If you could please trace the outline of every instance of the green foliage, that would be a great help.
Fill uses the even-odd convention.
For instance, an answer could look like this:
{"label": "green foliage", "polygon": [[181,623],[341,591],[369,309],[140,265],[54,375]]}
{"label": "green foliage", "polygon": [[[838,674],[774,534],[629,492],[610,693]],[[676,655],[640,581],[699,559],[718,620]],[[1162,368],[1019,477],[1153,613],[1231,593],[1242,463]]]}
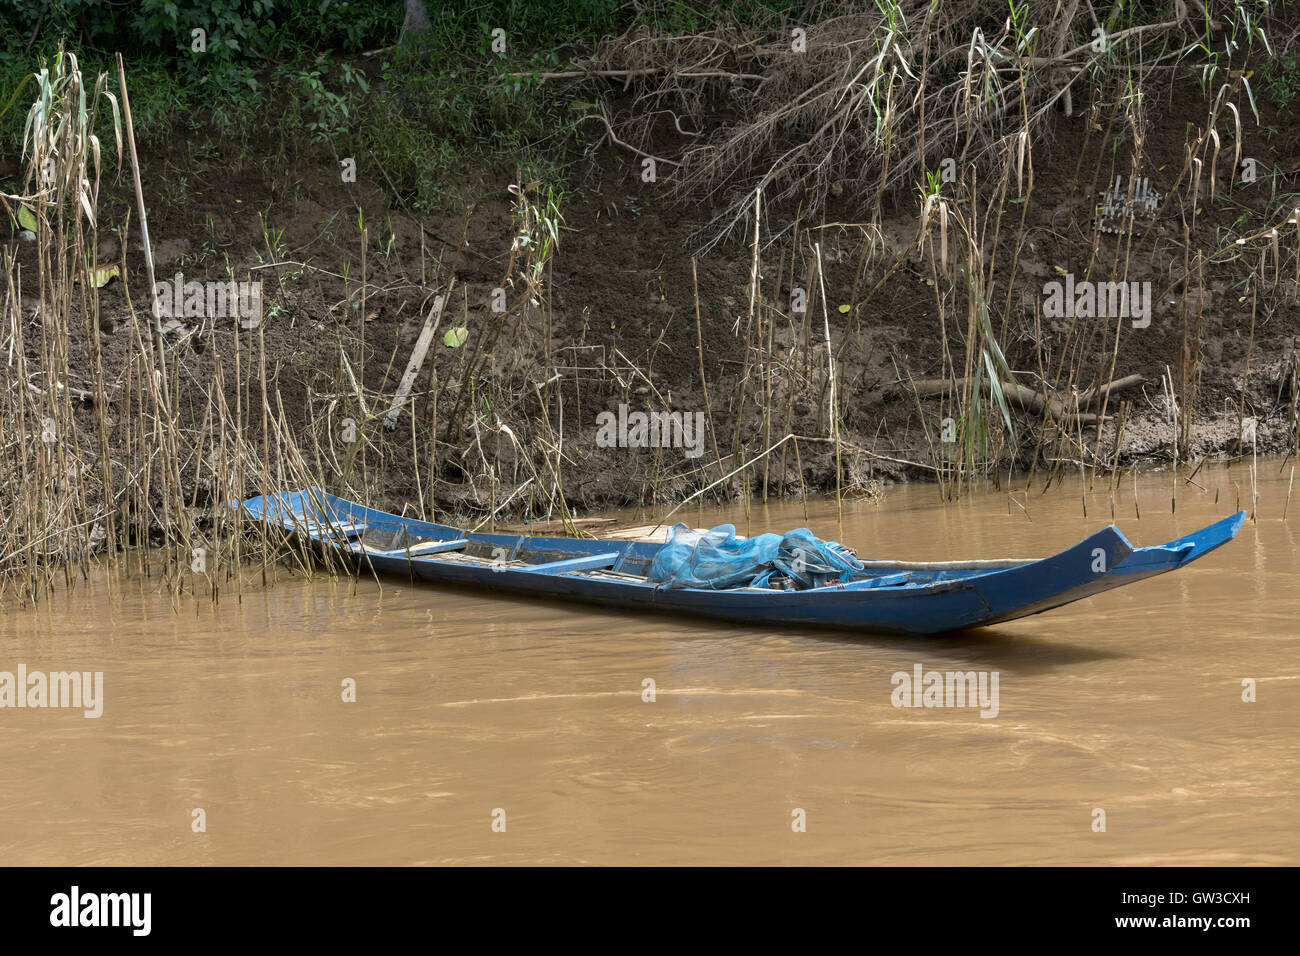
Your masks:
{"label": "green foliage", "polygon": [[[132,24],[137,41],[144,50],[165,54],[179,50],[192,56],[207,56],[222,61],[233,61],[257,52],[274,29],[271,17],[274,5],[272,0],[141,0],[135,8]],[[205,51],[193,51],[193,30],[203,30],[205,37]]]}
{"label": "green foliage", "polygon": [[519,50],[507,61],[490,54],[490,29],[474,39],[474,53],[452,58],[436,55],[426,59],[397,48],[381,65],[382,75],[358,120],[358,154],[373,153],[398,191],[415,207],[443,206],[455,199],[444,187],[453,181],[472,192],[479,170],[504,161],[512,172],[515,166],[536,167],[548,182],[562,179],[551,158],[563,141],[559,132],[566,126],[566,91],[554,84],[540,84],[528,73],[563,66],[556,50],[534,53]]}
{"label": "green foliage", "polygon": [[529,51],[561,48],[619,34],[635,26],[646,26],[663,33],[688,33],[716,26],[720,21],[729,20],[752,26],[776,27],[784,17],[803,10],[807,3],[791,0],[604,0],[426,0],[436,49],[483,52],[489,51],[492,29],[505,29],[510,48]]}
{"label": "green foliage", "polygon": [[1264,85],[1275,107],[1280,111],[1288,110],[1300,90],[1300,63],[1294,55],[1270,60],[1264,70]]}
{"label": "green foliage", "polygon": [[282,19],[266,51],[269,56],[282,57],[302,48],[317,50],[327,49],[351,53],[392,43],[402,22],[402,9],[398,0],[312,0],[308,2],[276,0],[277,15]]}
{"label": "green foliage", "polygon": [[[369,85],[363,73],[346,63],[334,65],[326,54],[318,54],[311,65],[305,68],[288,65],[279,68],[277,75],[289,85],[296,88],[303,115],[303,124],[313,141],[321,141],[345,134],[353,112],[350,105],[355,97],[363,96],[369,92]],[[331,77],[335,79],[335,89],[331,90],[327,84]]]}
{"label": "green foliage", "polygon": [[[244,63],[303,50],[335,50],[352,52],[393,41],[403,18],[399,2],[360,0],[139,0],[133,3],[110,3],[99,0],[5,0],[0,6],[0,36],[10,43],[30,37],[46,45],[64,39],[87,51],[121,50],[127,58],[159,58],[173,65],[183,65],[199,55],[217,63]],[[205,30],[206,50],[202,55],[193,51],[192,29]]]}

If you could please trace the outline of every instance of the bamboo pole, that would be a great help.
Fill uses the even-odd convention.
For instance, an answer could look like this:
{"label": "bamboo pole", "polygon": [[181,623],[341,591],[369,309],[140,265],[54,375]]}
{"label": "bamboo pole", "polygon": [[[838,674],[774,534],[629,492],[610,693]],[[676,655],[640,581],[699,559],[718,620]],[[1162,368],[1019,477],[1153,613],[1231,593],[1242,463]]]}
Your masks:
{"label": "bamboo pole", "polygon": [[[170,389],[158,303],[156,296],[156,277],[136,145],[122,54],[118,51],[116,58],[123,111],[132,165],[132,170],[149,286],[153,330],[157,345],[157,363],[162,378],[164,399],[170,414]],[[124,237],[123,250],[127,246]]]}
{"label": "bamboo pole", "polygon": [[824,320],[824,330],[827,348],[831,438],[834,443],[835,471],[835,489],[837,509],[837,528],[843,537],[843,521],[840,464],[841,458],[836,399],[836,381],[834,365],[834,355],[832,346],[820,248],[820,243],[816,243],[815,247],[820,295]]}

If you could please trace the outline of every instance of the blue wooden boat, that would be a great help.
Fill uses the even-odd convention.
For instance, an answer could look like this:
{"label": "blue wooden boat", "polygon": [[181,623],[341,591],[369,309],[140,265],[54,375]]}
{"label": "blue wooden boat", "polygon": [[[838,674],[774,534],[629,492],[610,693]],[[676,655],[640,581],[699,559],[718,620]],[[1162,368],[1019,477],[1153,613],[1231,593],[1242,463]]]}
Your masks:
{"label": "blue wooden boat", "polygon": [[820,625],[888,633],[929,634],[994,624],[1036,614],[1105,591],[1183,567],[1234,538],[1246,516],[1243,511],[1165,545],[1136,548],[1112,525],[1053,556],[1037,560],[995,560],[930,563],[869,561],[854,581],[801,590],[743,587],[721,590],[657,587],[644,577],[662,543],[475,533],[371,509],[315,489],[247,499],[241,506],[250,517],[289,528],[315,545],[340,553],[352,566],[423,580],[577,600],[615,608],[639,608],[688,613],[755,624]]}

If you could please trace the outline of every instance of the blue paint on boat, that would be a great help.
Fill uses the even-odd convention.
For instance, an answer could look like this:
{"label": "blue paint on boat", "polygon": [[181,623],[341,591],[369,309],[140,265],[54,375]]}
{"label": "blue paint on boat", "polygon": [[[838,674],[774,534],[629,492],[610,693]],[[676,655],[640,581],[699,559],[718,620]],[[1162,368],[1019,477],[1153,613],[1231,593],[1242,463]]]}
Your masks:
{"label": "blue paint on boat", "polygon": [[662,543],[476,533],[371,509],[315,489],[250,498],[239,506],[252,518],[289,528],[318,546],[335,551],[357,566],[424,580],[583,601],[612,608],[637,608],[688,613],[747,623],[831,626],[886,633],[933,634],[1004,622],[1034,614],[1185,566],[1234,538],[1246,517],[1242,511],[1173,542],[1137,549],[1112,525],[1060,553],[1040,560],[1022,560],[925,563],[868,561],[860,579],[806,590],[660,588],[643,579]]}

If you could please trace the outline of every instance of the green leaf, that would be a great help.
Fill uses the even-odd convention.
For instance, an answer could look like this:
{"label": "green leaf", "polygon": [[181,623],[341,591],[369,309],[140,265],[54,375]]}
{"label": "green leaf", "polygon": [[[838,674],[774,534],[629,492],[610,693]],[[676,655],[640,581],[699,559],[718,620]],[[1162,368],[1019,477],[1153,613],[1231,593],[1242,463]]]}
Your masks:
{"label": "green leaf", "polygon": [[846,314],[851,311],[851,305],[847,304],[843,304],[837,307],[840,314]]}
{"label": "green leaf", "polygon": [[468,334],[467,328],[463,327],[457,327],[449,330],[445,333],[443,341],[446,346],[452,348],[459,348],[466,341]]}
{"label": "green leaf", "polygon": [[14,104],[22,90],[33,77],[33,74],[27,74],[17,86],[4,106],[0,111],[0,117],[3,117]]}
{"label": "green leaf", "polygon": [[38,224],[35,216],[32,210],[28,207],[24,205],[19,205],[17,216],[19,224],[22,228],[33,232],[37,231]]}

